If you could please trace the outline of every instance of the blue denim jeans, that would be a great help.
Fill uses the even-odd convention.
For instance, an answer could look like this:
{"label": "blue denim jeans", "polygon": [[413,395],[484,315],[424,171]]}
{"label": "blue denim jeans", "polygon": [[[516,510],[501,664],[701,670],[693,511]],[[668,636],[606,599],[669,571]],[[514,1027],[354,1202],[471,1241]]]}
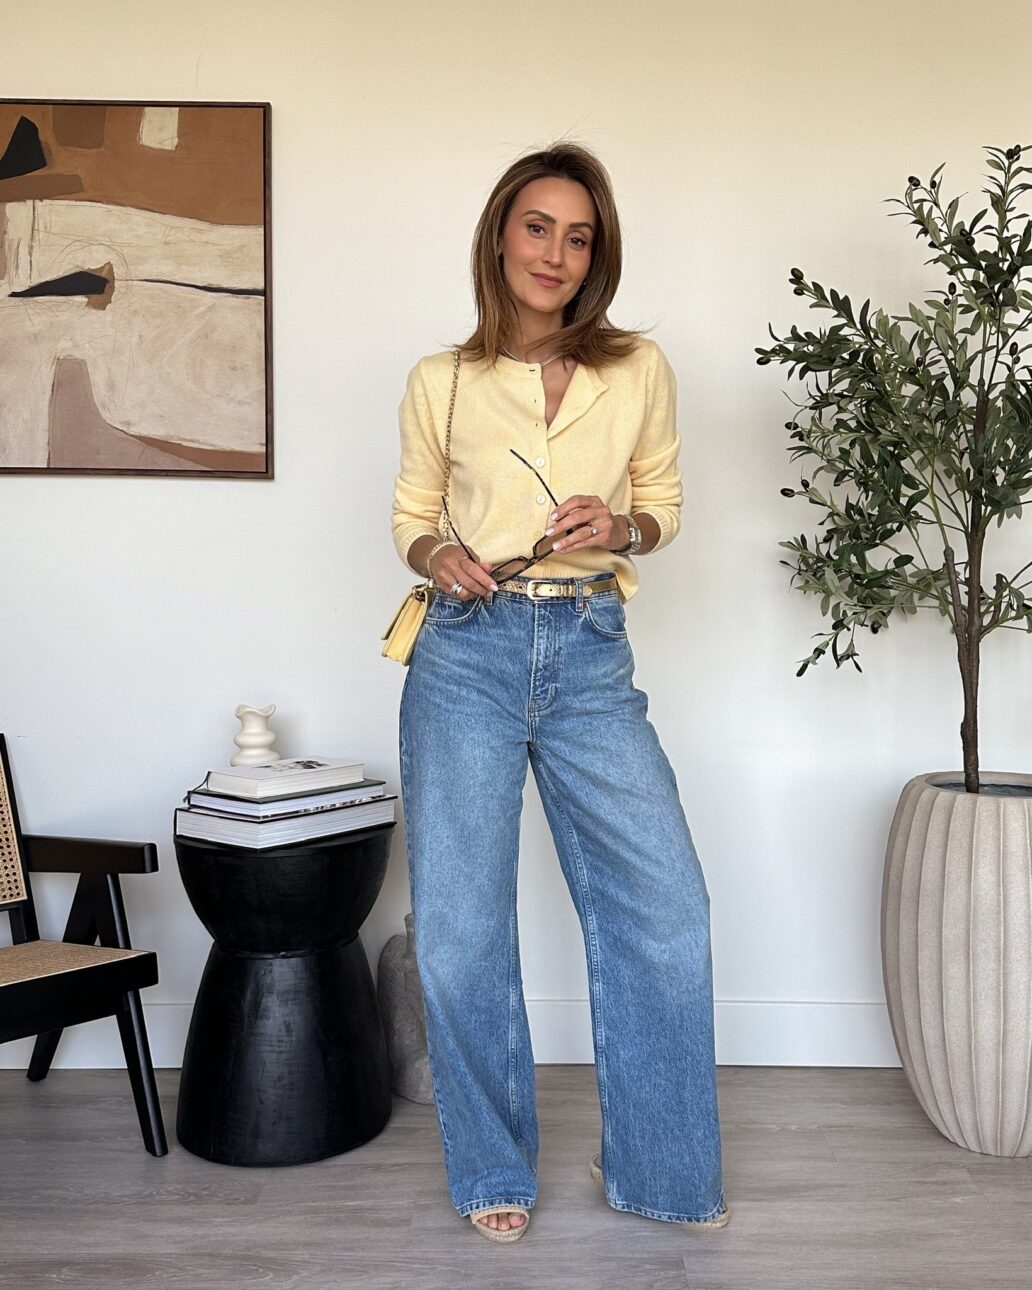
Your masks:
{"label": "blue denim jeans", "polygon": [[534,1062],[522,984],[517,923],[517,868],[523,791],[529,759],[584,938],[602,1132],[601,1162],[606,1199],[613,1208],[672,1222],[703,1222],[725,1210],[717,1103],[708,891],[678,794],[675,775],[647,714],[648,696],[633,684],[634,662],[618,590],[584,596],[582,587],[606,574],[560,580],[578,585],[576,598],[534,601],[506,589],[465,600],[437,590],[420,631],[404,682],[399,719],[401,776],[417,963],[423,991],[429,1058],[450,1196],[459,1215],[506,1203],[532,1207],[536,1199],[538,1144]]}

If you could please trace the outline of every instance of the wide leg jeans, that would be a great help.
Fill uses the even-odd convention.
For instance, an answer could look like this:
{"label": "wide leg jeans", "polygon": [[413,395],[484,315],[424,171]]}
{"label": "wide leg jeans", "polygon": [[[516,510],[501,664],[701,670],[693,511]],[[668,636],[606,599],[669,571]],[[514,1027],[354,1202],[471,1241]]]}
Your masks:
{"label": "wide leg jeans", "polygon": [[685,1223],[709,1221],[725,1210],[716,1086],[709,896],[670,764],[647,713],[648,696],[633,684],[634,662],[618,591],[583,595],[583,586],[606,575],[561,580],[578,586],[575,598],[533,600],[507,589],[465,600],[437,590],[416,643],[404,683],[399,720],[400,758],[416,955],[423,991],[430,1066],[450,1196],[459,1215],[506,1203],[532,1207],[537,1195],[538,1132],[534,1063],[521,974],[517,920],[517,869],[521,813],[528,761],[533,770],[564,876],[579,916],[586,953],[596,1074],[602,1117],[602,1181],[611,1207],[657,1219]]}

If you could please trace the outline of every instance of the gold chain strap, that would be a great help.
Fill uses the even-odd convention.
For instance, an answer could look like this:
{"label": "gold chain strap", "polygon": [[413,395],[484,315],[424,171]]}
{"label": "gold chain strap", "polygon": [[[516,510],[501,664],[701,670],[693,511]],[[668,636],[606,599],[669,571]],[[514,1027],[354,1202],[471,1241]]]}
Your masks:
{"label": "gold chain strap", "polygon": [[[454,369],[446,433],[445,471],[444,492],[446,501],[450,500],[448,494],[450,478],[450,448],[452,420],[457,388],[461,352],[456,348],[454,352]],[[444,528],[445,536],[450,536],[450,522],[446,514],[444,520]]]}

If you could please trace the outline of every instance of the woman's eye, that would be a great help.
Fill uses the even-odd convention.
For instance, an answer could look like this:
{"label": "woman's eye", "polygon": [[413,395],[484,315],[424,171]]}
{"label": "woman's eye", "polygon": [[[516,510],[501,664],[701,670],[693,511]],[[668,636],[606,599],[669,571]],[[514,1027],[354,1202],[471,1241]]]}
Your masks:
{"label": "woman's eye", "polygon": [[[574,236],[572,240],[577,243],[580,248],[584,248],[588,246],[587,240],[574,234]],[[544,231],[544,226],[539,223],[533,222],[527,226],[529,230],[533,231],[538,230]]]}

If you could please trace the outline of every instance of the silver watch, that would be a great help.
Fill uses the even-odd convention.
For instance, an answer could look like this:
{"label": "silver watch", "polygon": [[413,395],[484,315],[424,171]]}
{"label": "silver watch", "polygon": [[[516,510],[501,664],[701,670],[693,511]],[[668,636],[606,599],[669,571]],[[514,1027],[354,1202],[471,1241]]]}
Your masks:
{"label": "silver watch", "polygon": [[627,522],[630,539],[628,545],[616,552],[618,554],[634,554],[638,552],[640,548],[642,540],[641,530],[629,514],[624,517]]}

